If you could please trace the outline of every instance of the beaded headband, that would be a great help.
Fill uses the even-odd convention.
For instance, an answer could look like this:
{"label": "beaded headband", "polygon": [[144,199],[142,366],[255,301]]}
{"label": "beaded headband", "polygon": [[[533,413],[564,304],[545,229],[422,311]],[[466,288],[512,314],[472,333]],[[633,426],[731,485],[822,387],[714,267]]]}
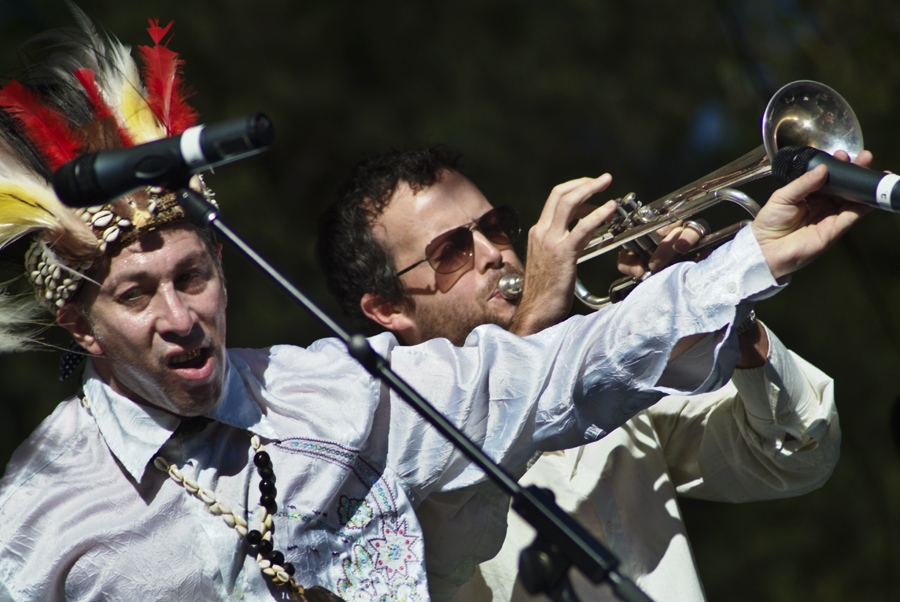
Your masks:
{"label": "beaded headband", "polygon": [[[179,134],[196,123],[197,113],[185,100],[189,95],[181,75],[182,61],[164,42],[172,23],[162,27],[152,18],[148,31],[155,46],[138,46],[144,69],[139,69],[128,48],[109,35],[99,33],[84,13],[72,6],[79,27],[52,32],[42,37],[61,51],[26,68],[23,76],[0,87],[0,251],[21,238],[32,238],[25,256],[25,275],[35,291],[37,302],[51,311],[63,306],[77,292],[86,272],[98,259],[164,225],[188,219],[172,192],[150,187],[101,206],[73,210],[61,204],[51,185],[52,174],[64,164],[85,153],[131,146]],[[212,194],[197,175],[191,185],[212,201]],[[0,338],[4,330],[4,304],[0,303]]]}

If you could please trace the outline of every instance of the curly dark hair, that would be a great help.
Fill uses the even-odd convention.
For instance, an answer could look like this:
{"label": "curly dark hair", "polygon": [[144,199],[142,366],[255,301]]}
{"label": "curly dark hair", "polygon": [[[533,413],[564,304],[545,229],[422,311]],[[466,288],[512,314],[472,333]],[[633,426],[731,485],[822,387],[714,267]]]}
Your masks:
{"label": "curly dark hair", "polygon": [[370,293],[380,296],[388,302],[399,304],[409,303],[409,298],[400,278],[396,276],[391,253],[381,245],[372,233],[372,224],[384,211],[399,184],[406,183],[415,193],[436,183],[444,170],[458,171],[460,155],[442,146],[434,146],[422,149],[402,151],[394,150],[366,158],[355,165],[333,199],[326,208],[319,221],[316,257],[326,278],[329,291],[336,297],[344,311],[362,333],[373,334],[380,330],[377,324],[365,316],[360,307],[362,296]]}

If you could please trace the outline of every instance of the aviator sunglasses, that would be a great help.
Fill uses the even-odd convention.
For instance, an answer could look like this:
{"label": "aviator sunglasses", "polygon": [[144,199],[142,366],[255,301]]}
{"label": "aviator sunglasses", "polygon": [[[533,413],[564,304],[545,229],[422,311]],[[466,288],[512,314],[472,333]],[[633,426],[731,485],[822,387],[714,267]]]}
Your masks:
{"label": "aviator sunglasses", "polygon": [[443,233],[429,242],[425,249],[425,258],[397,272],[395,276],[401,276],[426,261],[437,273],[448,274],[458,271],[466,265],[473,254],[474,248],[473,230],[477,229],[490,241],[499,245],[509,245],[513,243],[520,232],[519,220],[516,211],[507,204],[490,210],[474,221]]}

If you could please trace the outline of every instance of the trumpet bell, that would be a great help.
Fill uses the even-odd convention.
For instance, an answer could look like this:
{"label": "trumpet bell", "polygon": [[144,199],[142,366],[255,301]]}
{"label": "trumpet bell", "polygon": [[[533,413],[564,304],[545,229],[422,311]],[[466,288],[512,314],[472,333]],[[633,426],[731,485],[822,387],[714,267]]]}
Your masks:
{"label": "trumpet bell", "polygon": [[781,88],[770,100],[763,115],[762,124],[763,144],[770,163],[779,149],[788,146],[809,146],[833,154],[839,150],[845,150],[853,160],[864,148],[863,137],[857,117],[851,107],[836,91],[825,85],[815,81],[803,80],[791,83]]}
{"label": "trumpet bell", "polygon": [[[655,231],[678,220],[687,219],[714,205],[724,201],[738,205],[754,218],[760,208],[751,198],[734,188],[771,174],[772,160],[779,149],[789,146],[809,146],[833,154],[839,150],[845,150],[853,160],[864,148],[860,125],[851,107],[836,91],[818,81],[801,80],[786,85],[776,92],[768,103],[762,118],[763,145],[714,172],[666,196],[646,204],[638,201],[634,192],[620,199],[618,214],[608,223],[597,229],[576,262],[580,264],[594,257],[623,247],[646,260],[655,249],[657,242]],[[598,309],[623,298],[632,287],[619,281],[612,286],[609,297],[602,298],[592,295],[578,280],[575,295],[590,308]],[[700,239],[698,246],[711,249],[731,239],[739,228],[731,226]],[[519,277],[505,276],[500,288],[506,298],[516,298],[522,291],[523,281]]]}

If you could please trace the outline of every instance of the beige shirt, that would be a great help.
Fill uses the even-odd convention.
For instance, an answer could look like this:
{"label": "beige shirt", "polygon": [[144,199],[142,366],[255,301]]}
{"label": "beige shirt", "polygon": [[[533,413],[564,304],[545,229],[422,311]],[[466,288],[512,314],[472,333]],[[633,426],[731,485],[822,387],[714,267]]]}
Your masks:
{"label": "beige shirt", "polygon": [[[570,513],[621,560],[621,570],[656,602],[701,601],[705,598],[675,495],[715,501],[739,502],[797,496],[820,487],[831,474],[839,457],[840,431],[830,378],[785,348],[770,332],[770,353],[765,367],[736,371],[731,383],[719,391],[688,397],[671,395],[639,414],[601,440],[576,449],[543,454],[519,482],[553,488],[560,506]],[[529,597],[520,583],[516,582],[519,551],[531,543],[535,532],[515,513],[510,511],[508,533],[501,552],[495,558],[479,566],[474,577],[453,600],[458,602],[547,600]],[[594,586],[573,569],[571,576],[581,602],[617,600],[607,585]]]}

